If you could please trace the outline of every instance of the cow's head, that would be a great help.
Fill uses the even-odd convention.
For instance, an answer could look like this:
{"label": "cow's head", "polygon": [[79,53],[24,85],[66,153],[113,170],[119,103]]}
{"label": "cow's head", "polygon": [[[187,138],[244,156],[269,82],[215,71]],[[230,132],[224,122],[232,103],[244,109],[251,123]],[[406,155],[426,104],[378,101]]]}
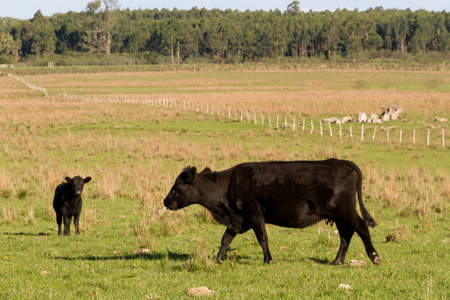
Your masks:
{"label": "cow's head", "polygon": [[72,185],[73,191],[76,195],[81,195],[83,190],[84,184],[90,181],[91,179],[91,177],[87,177],[83,179],[83,178],[79,176],[76,176],[72,178],[68,177],[65,177],[66,182]]}
{"label": "cow's head", "polygon": [[175,183],[168,194],[164,200],[164,204],[168,209],[173,210],[177,210],[198,202],[198,190],[196,186],[196,179],[198,175],[196,167],[188,167],[183,170],[183,172],[176,178]]}

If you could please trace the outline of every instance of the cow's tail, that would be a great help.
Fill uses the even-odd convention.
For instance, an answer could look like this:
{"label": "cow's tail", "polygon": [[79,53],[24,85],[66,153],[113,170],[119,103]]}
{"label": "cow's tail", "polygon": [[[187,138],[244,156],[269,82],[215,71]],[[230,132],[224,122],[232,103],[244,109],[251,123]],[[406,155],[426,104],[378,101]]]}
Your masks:
{"label": "cow's tail", "polygon": [[377,225],[375,221],[366,209],[363,203],[362,196],[362,173],[358,166],[354,163],[349,161],[350,165],[355,172],[356,172],[358,176],[357,183],[357,195],[360,208],[363,219],[367,221],[367,222],[370,227],[374,227]]}

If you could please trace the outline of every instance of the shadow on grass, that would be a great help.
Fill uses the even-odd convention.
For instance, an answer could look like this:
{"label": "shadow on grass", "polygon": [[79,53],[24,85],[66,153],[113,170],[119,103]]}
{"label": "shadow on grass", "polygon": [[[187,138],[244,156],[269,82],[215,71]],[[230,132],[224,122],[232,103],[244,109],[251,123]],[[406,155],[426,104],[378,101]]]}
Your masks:
{"label": "shadow on grass", "polygon": [[96,261],[119,260],[132,260],[136,259],[151,260],[166,260],[166,259],[174,261],[184,261],[192,258],[192,255],[184,253],[181,254],[169,251],[167,252],[143,253],[124,255],[102,256],[91,255],[74,257],[56,256],[52,259],[73,261],[78,260]]}
{"label": "shadow on grass", "polygon": [[37,233],[21,232],[9,233],[11,232],[5,232],[4,235],[21,236],[48,236],[51,234],[42,232]]}
{"label": "shadow on grass", "polygon": [[323,259],[313,258],[309,258],[309,260],[319,264],[325,265],[329,265],[332,263],[327,259]]}

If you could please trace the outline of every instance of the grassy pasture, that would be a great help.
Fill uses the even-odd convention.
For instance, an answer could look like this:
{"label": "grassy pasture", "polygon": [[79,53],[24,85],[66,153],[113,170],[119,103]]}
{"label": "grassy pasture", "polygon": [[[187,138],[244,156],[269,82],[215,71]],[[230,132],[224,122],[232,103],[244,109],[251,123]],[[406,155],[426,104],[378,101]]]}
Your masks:
{"label": "grassy pasture", "polygon": [[[450,294],[449,257],[450,222],[449,218],[450,176],[449,139],[443,148],[440,135],[443,128],[448,133],[448,124],[433,124],[435,116],[450,118],[450,77],[447,71],[351,71],[347,70],[238,72],[218,70],[205,72],[133,72],[78,74],[45,74],[23,75],[24,80],[48,90],[48,99],[9,76],[0,76],[0,243],[0,296],[7,299],[42,298],[186,298],[189,287],[206,286],[217,292],[212,298],[228,299],[299,298],[448,299]],[[268,226],[269,244],[275,262],[269,266],[263,265],[262,251],[252,231],[237,237],[230,246],[227,260],[218,266],[214,262],[224,227],[215,223],[204,209],[194,206],[173,213],[164,210],[162,201],[179,172],[187,165],[222,170],[242,161],[323,159],[329,157],[339,157],[355,161],[362,169],[364,176],[364,203],[380,225],[371,230],[374,245],[383,261],[381,267],[371,265],[360,239],[355,234],[344,266],[329,266],[337,252],[340,243],[334,228],[321,224],[300,230]],[[63,92],[92,98],[109,96],[163,98],[219,107],[232,107],[272,117],[272,123],[277,115],[315,122],[314,134],[309,130],[275,129],[247,122],[236,122],[226,117],[178,109],[126,103],[92,103],[60,97]],[[58,237],[52,202],[54,189],[65,177],[78,174],[94,178],[85,188],[80,236]],[[372,142],[373,126],[366,125],[366,138],[360,142],[360,125],[353,124],[353,139],[348,136],[348,123],[343,127],[344,137],[339,138],[334,124],[334,134],[331,138],[325,125],[323,137],[318,132],[318,119],[332,116],[355,115],[360,111],[380,113],[381,104],[404,106],[404,120],[391,122],[390,142],[380,125],[376,140]],[[350,267],[351,259],[368,262],[364,267]],[[433,133],[430,147],[425,143],[427,128]],[[411,144],[411,132],[417,128],[417,144]],[[399,128],[403,128],[404,142],[399,141]],[[338,284],[349,284],[350,290],[339,289]],[[142,248],[149,249],[146,253],[134,252]]]}

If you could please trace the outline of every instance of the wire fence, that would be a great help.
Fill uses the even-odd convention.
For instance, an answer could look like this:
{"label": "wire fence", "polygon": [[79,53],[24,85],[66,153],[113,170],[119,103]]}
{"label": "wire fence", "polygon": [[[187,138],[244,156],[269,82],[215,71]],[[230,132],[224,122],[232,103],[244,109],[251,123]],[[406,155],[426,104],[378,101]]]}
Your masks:
{"label": "wire fence", "polygon": [[[177,101],[172,99],[129,96],[98,96],[94,97],[73,95],[62,92],[61,96],[69,100],[80,101],[87,103],[110,104],[137,104],[155,108],[174,109],[189,112],[193,112],[215,116],[223,120],[238,122],[247,122],[259,126],[264,126],[278,130],[289,130],[312,134],[320,133],[321,136],[358,139],[362,142],[366,142],[409,143],[413,145],[419,145],[434,146],[448,148],[445,138],[447,125],[437,125],[427,129],[425,125],[415,128],[402,128],[399,126],[389,126],[385,123],[379,124],[374,124],[350,122],[343,123],[341,122],[334,123],[308,118],[285,116],[278,114],[252,111],[248,109],[244,109],[211,103],[198,103],[183,101]],[[18,76],[8,73],[8,76],[12,77],[23,83],[31,89],[42,92],[48,97],[47,89],[30,84]]]}

